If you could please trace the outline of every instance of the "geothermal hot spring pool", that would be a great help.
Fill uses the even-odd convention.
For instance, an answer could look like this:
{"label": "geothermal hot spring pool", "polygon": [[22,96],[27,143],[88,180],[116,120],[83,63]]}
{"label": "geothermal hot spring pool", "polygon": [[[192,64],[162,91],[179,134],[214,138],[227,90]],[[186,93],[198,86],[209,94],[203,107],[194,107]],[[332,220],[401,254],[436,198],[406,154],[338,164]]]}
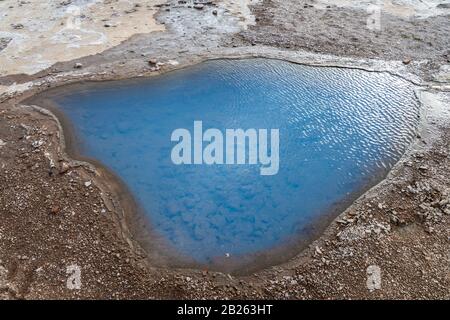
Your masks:
{"label": "geothermal hot spring pool", "polygon": [[[354,199],[383,178],[405,151],[414,136],[418,120],[419,106],[410,83],[388,74],[338,68],[304,66],[282,61],[265,59],[245,59],[241,60],[214,60],[152,78],[98,83],[83,83],[48,92],[45,97],[58,106],[73,129],[78,152],[81,156],[97,160],[117,175],[130,191],[154,231],[169,249],[202,265],[234,259],[238,260],[275,250],[293,242],[308,238],[321,221],[344,210],[350,199]],[[245,164],[175,164],[170,156],[178,142],[171,139],[174,130],[184,128],[194,137],[194,121],[201,121],[203,133],[212,127],[225,134],[227,129],[267,129],[267,156],[272,149],[270,129],[279,129],[279,167],[276,174],[261,175],[262,164],[249,164],[250,138],[236,147],[247,152]],[[193,141],[189,149],[193,159],[196,148]],[[213,140],[203,143],[203,150]]]}

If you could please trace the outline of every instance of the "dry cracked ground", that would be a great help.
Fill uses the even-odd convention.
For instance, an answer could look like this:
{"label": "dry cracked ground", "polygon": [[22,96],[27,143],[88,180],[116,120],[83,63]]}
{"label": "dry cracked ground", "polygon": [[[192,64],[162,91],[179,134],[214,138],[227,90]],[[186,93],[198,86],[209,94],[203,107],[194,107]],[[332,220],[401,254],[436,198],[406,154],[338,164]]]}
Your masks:
{"label": "dry cracked ground", "polygon": [[[86,53],[81,40],[75,56],[63,59],[56,54],[43,57],[32,54],[40,50],[33,42],[21,47],[16,33],[27,39],[32,32],[32,20],[11,22],[3,17],[9,13],[19,20],[17,11],[33,1],[0,0],[0,57],[1,61],[0,94],[0,299],[147,299],[152,298],[201,299],[205,298],[286,299],[450,299],[450,293],[450,111],[449,72],[450,25],[446,5],[417,7],[385,1],[381,29],[375,32],[366,28],[367,10],[340,0],[333,5],[326,1],[286,1],[276,0],[254,1],[216,1],[198,4],[169,1],[168,5],[153,1],[138,1],[124,8],[121,1],[99,1],[81,13],[92,27],[108,39]],[[190,59],[188,54],[233,48],[234,52],[250,48],[257,50],[268,47],[285,52],[304,51],[355,59],[373,58],[398,61],[411,73],[421,78],[429,99],[437,95],[439,108],[429,109],[423,116],[423,124],[411,149],[385,180],[360,198],[331,224],[323,235],[290,261],[246,275],[227,274],[205,270],[157,268],[148,263],[146,255],[123,224],[123,212],[117,192],[104,183],[101,172],[91,165],[68,158],[62,144],[59,122],[48,112],[21,105],[22,100],[64,79],[82,77],[87,73],[98,78],[150,73],[158,71],[153,60],[161,57]],[[143,19],[142,11],[157,20],[148,23],[154,30],[130,31],[128,19]],[[71,52],[64,39],[71,39],[70,35],[63,34],[51,43],[59,50]],[[94,18],[96,6],[109,6],[108,17]],[[116,37],[122,25],[131,39],[124,41]],[[63,1],[55,8],[53,21],[60,24],[59,7],[69,4]],[[49,27],[39,35],[47,41],[54,31]],[[216,25],[212,19],[216,16],[224,20]],[[14,64],[11,55],[16,55],[20,61]],[[26,54],[30,63],[22,66]]]}

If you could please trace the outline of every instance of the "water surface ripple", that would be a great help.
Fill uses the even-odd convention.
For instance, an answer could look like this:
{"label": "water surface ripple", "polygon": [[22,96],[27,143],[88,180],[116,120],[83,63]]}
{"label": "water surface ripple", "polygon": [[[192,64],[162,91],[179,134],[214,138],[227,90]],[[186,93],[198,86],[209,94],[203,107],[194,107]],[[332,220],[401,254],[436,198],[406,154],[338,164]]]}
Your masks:
{"label": "water surface ripple", "polygon": [[[348,197],[363,192],[375,177],[382,177],[401,156],[414,136],[418,118],[418,103],[408,82],[388,74],[336,68],[303,66],[277,60],[249,59],[245,60],[215,60],[153,78],[97,84],[88,83],[50,95],[72,123],[80,142],[81,154],[98,160],[115,172],[126,184],[146,213],[151,224],[169,246],[200,263],[208,263],[228,257],[245,255],[274,248],[305,232],[315,222]],[[229,166],[186,165],[176,166],[171,161],[171,132],[179,127],[193,130],[194,120],[202,120],[204,128],[232,129],[267,128],[280,128],[280,167],[278,175],[261,177],[258,166],[239,165]]]}

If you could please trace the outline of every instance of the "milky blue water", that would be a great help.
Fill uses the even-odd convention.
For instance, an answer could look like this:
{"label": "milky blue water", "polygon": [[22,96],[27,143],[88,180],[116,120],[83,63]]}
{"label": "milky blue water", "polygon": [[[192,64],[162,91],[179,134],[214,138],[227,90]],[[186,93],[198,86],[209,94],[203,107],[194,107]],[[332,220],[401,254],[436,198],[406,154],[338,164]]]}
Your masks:
{"label": "milky blue water", "polygon": [[[398,160],[413,137],[418,118],[418,104],[409,83],[387,74],[345,69],[308,67],[275,60],[251,59],[212,61],[154,78],[83,85],[59,93],[52,98],[71,121],[80,142],[81,154],[98,160],[115,172],[126,184],[145,211],[150,223],[169,246],[201,263],[208,263],[219,257],[245,255],[279,246],[299,233],[352,194],[360,194],[374,175],[384,174]],[[260,165],[174,165],[171,160],[171,150],[176,143],[171,141],[171,133],[178,128],[186,128],[192,132],[195,119],[203,121],[204,130],[211,128],[224,129],[275,128],[280,130],[280,166],[277,176],[260,176]]]}

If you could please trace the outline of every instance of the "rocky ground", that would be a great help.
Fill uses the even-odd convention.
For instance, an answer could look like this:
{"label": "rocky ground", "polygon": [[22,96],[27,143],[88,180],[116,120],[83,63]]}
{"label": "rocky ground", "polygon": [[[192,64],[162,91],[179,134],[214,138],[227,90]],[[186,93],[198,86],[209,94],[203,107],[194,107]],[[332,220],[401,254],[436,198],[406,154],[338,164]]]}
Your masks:
{"label": "rocky ground", "polygon": [[[358,7],[352,10],[335,5],[331,0],[324,11],[320,5],[321,1],[297,1],[265,0],[254,6],[253,9],[258,23],[240,34],[244,39],[253,43],[293,49],[300,49],[322,53],[327,53],[348,56],[380,58],[394,60],[401,60],[405,58],[416,60],[429,59],[431,63],[438,64],[450,61],[449,37],[450,27],[447,16],[437,16],[427,19],[401,18],[391,12],[382,12],[379,17],[379,25],[369,29],[371,12],[363,7]],[[382,4],[379,9],[384,9]]]}
{"label": "rocky ground", "polygon": [[[439,69],[442,65],[450,62],[450,24],[448,20],[448,15],[423,19],[405,18],[401,17],[413,9],[400,6],[399,11],[382,11],[379,16],[379,20],[376,25],[371,25],[371,16],[378,17],[370,6],[357,7],[353,10],[349,10],[333,3],[333,1],[320,5],[324,1],[298,1],[266,0],[253,7],[258,23],[236,37],[236,44],[240,38],[247,42],[296,50],[305,50],[313,52],[356,57],[411,61],[427,60],[421,67],[425,73]],[[391,1],[384,1],[387,10],[391,8],[386,5]],[[325,10],[321,9],[325,5],[329,8]],[[368,23],[373,29],[366,28]],[[375,0],[368,3],[377,3]],[[379,9],[384,9],[382,4]]]}
{"label": "rocky ground", "polygon": [[[9,74],[0,79],[0,297],[7,299],[77,298],[266,298],[288,299],[385,298],[450,299],[450,177],[448,173],[450,145],[450,99],[448,74],[448,16],[437,15],[425,19],[392,14],[395,10],[382,16],[386,23],[376,36],[366,27],[364,10],[350,6],[337,6],[335,10],[317,11],[324,1],[255,1],[251,15],[246,2],[183,3],[172,1],[158,7],[157,21],[165,24],[166,31],[137,35],[98,54],[55,64],[36,73],[20,76]],[[106,183],[101,171],[92,165],[70,159],[66,154],[58,120],[47,112],[23,106],[23,100],[47,88],[82,79],[109,79],[156,74],[206,59],[220,57],[267,56],[307,63],[357,67],[396,73],[418,84],[418,94],[423,106],[422,123],[413,146],[385,180],[369,191],[329,226],[323,236],[294,258],[286,263],[243,276],[232,275],[204,270],[179,270],[155,267],[148,263],[145,253],[124,224],[127,209],[118,199],[118,191]],[[0,46],[4,52],[11,42],[2,39]]]}

